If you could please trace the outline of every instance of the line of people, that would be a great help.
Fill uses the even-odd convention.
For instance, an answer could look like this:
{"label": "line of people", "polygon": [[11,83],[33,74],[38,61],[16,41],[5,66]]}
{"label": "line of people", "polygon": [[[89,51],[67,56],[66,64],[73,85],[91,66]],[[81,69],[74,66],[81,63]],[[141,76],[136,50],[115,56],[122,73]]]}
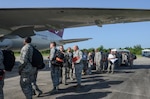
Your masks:
{"label": "line of people", "polygon": [[[67,79],[74,80],[76,79],[77,83],[75,87],[77,91],[78,90],[81,88],[81,81],[82,73],[85,74],[92,74],[92,70],[95,66],[97,74],[98,73],[104,73],[106,70],[108,74],[109,73],[114,73],[114,70],[115,66],[118,62],[118,58],[116,52],[116,50],[110,50],[110,53],[103,53],[98,51],[98,49],[91,51],[93,52],[81,51],[77,45],[73,46],[73,52],[72,49],[69,47],[65,53],[65,51],[63,46],[59,46],[59,49],[56,48],[56,44],[55,42],[51,42],[50,45],[50,53],[49,60],[50,65],[49,67],[51,68],[50,71],[53,87],[53,89],[47,93],[52,94],[54,94],[58,92],[59,90],[59,84],[63,84],[68,85]],[[32,39],[30,37],[26,37],[24,41],[24,45],[21,50],[20,57],[20,63],[21,63],[19,67],[20,81],[20,85],[23,92],[26,98],[27,99],[32,99],[32,96],[37,94],[37,96],[40,96],[43,92],[41,91],[36,83],[38,73],[38,69],[35,67],[33,67],[31,63],[32,59],[33,52],[33,48],[31,44]],[[56,60],[56,52],[59,51],[62,53],[63,53],[64,57],[61,65],[57,66],[59,65],[52,64],[52,61]],[[5,72],[3,62],[3,56],[1,50],[0,52],[0,71],[0,76],[1,78],[1,73],[4,73],[2,74],[3,76]],[[2,79],[0,78],[0,99],[4,99],[3,91],[4,81],[4,76]]]}
{"label": "line of people", "polygon": [[[57,93],[59,90],[59,86],[61,83],[65,85],[69,85],[68,84],[67,80],[68,78],[72,80],[76,79],[77,83],[75,87],[77,91],[81,89],[81,81],[82,73],[85,74],[92,74],[92,70],[95,65],[96,68],[96,72],[99,73],[104,73],[105,71],[108,73],[114,73],[114,69],[117,64],[118,66],[118,61],[119,57],[117,55],[119,54],[113,49],[112,51],[111,49],[109,53],[103,53],[97,50],[99,49],[94,50],[91,52],[84,51],[82,52],[77,45],[73,46],[73,52],[72,49],[69,47],[65,53],[65,51],[63,46],[59,46],[59,49],[56,48],[56,44],[55,42],[51,42],[50,45],[50,54],[49,58],[51,71],[50,70],[52,83],[53,85],[53,89],[47,93],[51,94],[49,95]],[[21,72],[20,83],[22,90],[25,95],[27,99],[32,99],[32,95],[37,91],[39,97],[43,92],[38,88],[37,84],[36,86],[36,81],[38,70],[34,69],[28,61],[29,59],[31,62],[32,50],[33,50],[31,46],[30,48],[31,38],[27,38],[26,40],[25,38],[25,46],[22,48],[21,53],[21,58],[20,56],[21,64],[23,65],[19,66],[24,68],[25,69]],[[52,61],[57,59],[56,54],[57,51],[61,52],[64,55],[62,64],[58,66],[59,65],[52,64]]]}
{"label": "line of people", "polygon": [[[73,47],[73,53],[70,47],[66,50],[68,51],[66,53],[63,46],[61,46],[59,47],[59,51],[63,53],[64,55],[63,64],[61,66],[57,66],[53,64],[51,64],[51,76],[53,85],[53,89],[48,93],[50,94],[54,94],[58,92],[59,88],[59,84],[62,83],[66,85],[68,84],[67,81],[68,77],[69,78],[72,80],[74,80],[76,77],[77,83],[76,88],[79,89],[81,88],[81,75],[83,67],[82,56],[83,56],[82,51],[80,51],[77,45]],[[56,43],[54,42],[53,41],[50,45],[50,61],[53,61],[55,58],[55,54],[58,49],[56,49]]]}
{"label": "line of people", "polygon": [[85,49],[83,52],[84,61],[84,65],[83,72],[81,72],[85,75],[86,74],[92,74],[91,70],[95,69],[97,73],[104,73],[102,72],[106,71],[106,69],[108,66],[108,54],[107,53],[103,53],[101,52],[97,49],[93,50],[91,52],[87,52]]}
{"label": "line of people", "polygon": [[87,52],[85,49],[83,52],[83,58],[84,62],[83,66],[84,64],[83,70],[83,74],[91,74],[91,69],[95,69],[97,73],[114,73],[114,69],[117,67],[121,66],[123,64],[128,65],[132,67],[133,66],[133,62],[135,58],[136,60],[136,56],[133,54],[129,52],[128,53],[124,52],[119,51],[121,52],[119,52],[115,49],[110,49],[109,52],[101,52],[97,49],[93,50],[91,52]]}

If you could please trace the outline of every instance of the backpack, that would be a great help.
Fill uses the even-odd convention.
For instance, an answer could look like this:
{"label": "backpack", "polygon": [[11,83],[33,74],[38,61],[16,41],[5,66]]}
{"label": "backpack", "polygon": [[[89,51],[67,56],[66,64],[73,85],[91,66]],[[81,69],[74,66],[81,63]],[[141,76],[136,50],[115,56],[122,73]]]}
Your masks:
{"label": "backpack", "polygon": [[2,50],[4,58],[3,63],[5,67],[6,72],[7,71],[12,71],[13,68],[15,64],[15,56],[13,51],[9,50]]}
{"label": "backpack", "polygon": [[37,69],[42,69],[46,66],[45,65],[43,61],[43,57],[41,53],[34,47],[33,46],[33,51],[32,62],[31,63],[33,67],[37,67]]}
{"label": "backpack", "polygon": [[136,55],[133,54],[133,59],[137,59]]}
{"label": "backpack", "polygon": [[56,48],[53,60],[51,62],[52,65],[57,66],[63,66],[64,58],[64,54],[58,50]]}

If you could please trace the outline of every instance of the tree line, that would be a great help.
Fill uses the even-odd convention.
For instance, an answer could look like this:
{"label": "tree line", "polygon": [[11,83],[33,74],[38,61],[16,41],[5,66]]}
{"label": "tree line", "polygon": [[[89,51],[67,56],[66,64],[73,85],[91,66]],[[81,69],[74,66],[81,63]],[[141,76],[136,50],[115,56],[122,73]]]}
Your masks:
{"label": "tree line", "polygon": [[[132,47],[118,48],[120,49],[124,49],[128,50],[132,53],[137,55],[141,55],[141,50],[142,50],[144,49],[140,46],[142,45],[136,45]],[[100,45],[100,47],[96,48],[100,51],[105,52],[109,52],[109,51],[111,48],[106,49],[106,47],[105,49],[103,45]],[[80,50],[83,50],[81,51],[87,50],[85,51],[90,52],[94,50],[95,50],[95,48],[91,48],[87,49],[85,48]],[[50,50],[44,50],[46,51],[41,51],[43,55],[44,54],[49,54],[50,52]]]}
{"label": "tree line", "polygon": [[[142,52],[140,52],[144,49],[140,46],[142,45],[136,45],[132,47],[118,48],[120,49],[124,49],[128,50],[132,53],[137,55],[141,55]],[[113,49],[111,48],[105,49],[103,45],[102,45],[96,49],[100,50],[99,51],[105,52],[109,52],[111,50],[109,49]],[[94,48],[90,48],[89,50],[88,48],[88,52],[92,51]],[[84,50],[84,49],[83,48],[83,50]]]}

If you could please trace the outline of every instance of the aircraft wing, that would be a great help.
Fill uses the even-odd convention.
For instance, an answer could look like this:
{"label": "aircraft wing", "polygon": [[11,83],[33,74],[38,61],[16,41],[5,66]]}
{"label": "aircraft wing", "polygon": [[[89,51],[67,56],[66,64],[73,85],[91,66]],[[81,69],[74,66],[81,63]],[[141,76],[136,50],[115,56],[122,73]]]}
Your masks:
{"label": "aircraft wing", "polygon": [[59,44],[62,45],[69,43],[79,42],[84,41],[91,39],[93,38],[78,38],[76,39],[68,39],[64,40],[66,39],[62,40],[59,40]]}
{"label": "aircraft wing", "polygon": [[100,26],[107,24],[123,23],[136,22],[146,21],[150,21],[150,9],[121,9],[103,8],[0,8],[0,37],[3,37],[4,35],[11,34],[18,35],[22,37],[26,36],[27,35],[29,36],[34,34],[33,30],[38,31],[51,29],[50,28],[60,29],[76,27],[87,26],[95,25]]}

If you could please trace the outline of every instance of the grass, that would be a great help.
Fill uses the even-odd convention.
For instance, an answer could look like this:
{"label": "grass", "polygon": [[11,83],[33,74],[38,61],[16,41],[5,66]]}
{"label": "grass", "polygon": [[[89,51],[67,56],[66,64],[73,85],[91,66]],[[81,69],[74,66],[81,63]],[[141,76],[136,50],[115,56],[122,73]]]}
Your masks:
{"label": "grass", "polygon": [[[50,55],[47,53],[42,53],[43,57],[48,57]],[[19,57],[20,55],[20,53],[15,53],[15,57]]]}
{"label": "grass", "polygon": [[136,55],[138,59],[139,58],[143,56],[140,55]]}

